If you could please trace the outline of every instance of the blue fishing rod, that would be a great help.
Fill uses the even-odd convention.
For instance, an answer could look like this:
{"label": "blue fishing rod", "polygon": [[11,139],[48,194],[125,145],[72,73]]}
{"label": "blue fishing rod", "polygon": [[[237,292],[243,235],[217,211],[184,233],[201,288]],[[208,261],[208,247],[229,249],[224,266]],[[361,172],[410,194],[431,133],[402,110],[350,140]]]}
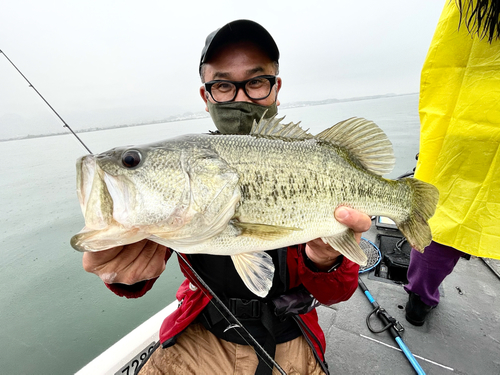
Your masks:
{"label": "blue fishing rod", "polygon": [[89,154],[93,154],[90,150],[84,143],[71,128],[55,110],[48,102],[32,84],[9,58],[1,49],[0,53],[4,55],[5,57],[11,64],[29,84],[29,87],[33,88],[34,90],[42,99],[56,115],[63,123],[65,125],[62,127],[66,127],[78,140],[85,148],[89,153]]}
{"label": "blue fishing rod", "polygon": [[[400,334],[404,329],[398,321],[387,313],[387,311],[380,306],[373,297],[366,286],[360,278],[358,278],[358,282],[359,286],[373,307],[373,311],[367,316],[366,320],[368,328],[374,333],[380,333],[386,330],[388,330],[399,346],[418,375],[425,375],[425,373],[411,352],[402,340]],[[375,314],[381,320],[385,327],[380,330],[374,330],[371,326],[369,322],[370,317]]]}

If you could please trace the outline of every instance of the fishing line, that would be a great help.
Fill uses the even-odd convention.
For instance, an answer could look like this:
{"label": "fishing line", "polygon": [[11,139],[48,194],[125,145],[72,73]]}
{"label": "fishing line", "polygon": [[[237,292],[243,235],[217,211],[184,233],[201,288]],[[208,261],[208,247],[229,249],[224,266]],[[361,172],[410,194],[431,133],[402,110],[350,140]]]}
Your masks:
{"label": "fishing line", "polygon": [[0,50],[0,54],[1,52],[5,57],[14,67],[28,83],[30,88],[31,86],[35,91],[49,107],[63,123],[65,125],[62,127],[66,127],[78,140],[85,148],[89,153],[89,154],[93,154],[90,150],[71,128],[55,110],[40,93],[31,83],[17,67],[2,50]]}
{"label": "fishing line", "polygon": [[[230,318],[231,317],[248,336],[254,345],[250,344],[242,334],[236,329],[236,331],[240,336],[248,345],[257,347],[261,351],[263,352],[265,357],[272,363],[281,374],[286,375],[286,373],[283,369],[267,352],[257,341],[251,334],[222,301],[211,289],[203,280],[189,263],[186,259],[176,252],[178,256],[185,264],[197,279],[198,281],[192,280],[191,281],[198,285],[197,281],[205,288],[221,306]],[[227,317],[211,299],[210,301],[214,306],[217,310],[230,325],[233,324]],[[272,369],[272,372],[274,372],[274,368],[255,350],[256,355],[263,359],[266,365]],[[203,293],[207,295],[203,288],[200,288]]]}

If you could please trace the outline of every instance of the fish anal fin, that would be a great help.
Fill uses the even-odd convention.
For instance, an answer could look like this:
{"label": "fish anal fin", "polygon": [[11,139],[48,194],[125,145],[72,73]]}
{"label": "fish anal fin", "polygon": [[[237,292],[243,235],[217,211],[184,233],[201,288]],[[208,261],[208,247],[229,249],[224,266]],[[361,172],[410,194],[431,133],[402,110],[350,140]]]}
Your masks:
{"label": "fish anal fin", "polygon": [[367,263],[367,257],[356,241],[354,236],[354,232],[350,229],[341,234],[333,237],[323,237],[322,240],[329,245],[349,259],[354,262],[364,267]]}
{"label": "fish anal fin", "polygon": [[236,221],[232,221],[231,224],[235,227],[239,229],[240,235],[245,236],[258,238],[264,240],[268,240],[270,241],[279,239],[284,237],[290,234],[295,231],[299,231],[303,229],[292,227],[286,227],[254,223],[248,223]]}
{"label": "fish anal fin", "polygon": [[249,290],[256,295],[263,298],[267,295],[272,285],[275,268],[271,256],[264,252],[257,252],[253,253],[244,253],[230,256],[239,275]]}

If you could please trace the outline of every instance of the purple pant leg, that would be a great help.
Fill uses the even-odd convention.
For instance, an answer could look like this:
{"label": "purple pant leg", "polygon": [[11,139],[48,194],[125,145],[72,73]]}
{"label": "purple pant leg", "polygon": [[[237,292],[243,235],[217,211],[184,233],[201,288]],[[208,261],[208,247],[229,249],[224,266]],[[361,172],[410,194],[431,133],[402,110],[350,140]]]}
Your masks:
{"label": "purple pant leg", "polygon": [[411,249],[410,262],[407,275],[408,283],[404,288],[408,292],[412,292],[418,294],[423,302],[430,306],[434,306],[438,304],[439,300],[439,286],[442,282],[453,270],[459,259],[464,253],[451,247],[440,244],[432,241],[430,245],[426,247],[424,253]]}

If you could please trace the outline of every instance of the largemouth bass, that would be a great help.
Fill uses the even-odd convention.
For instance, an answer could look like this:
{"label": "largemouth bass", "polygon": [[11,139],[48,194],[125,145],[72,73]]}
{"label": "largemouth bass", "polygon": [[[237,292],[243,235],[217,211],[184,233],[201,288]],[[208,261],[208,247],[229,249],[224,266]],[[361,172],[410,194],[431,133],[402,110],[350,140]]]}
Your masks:
{"label": "largemouth bass", "polygon": [[358,118],[348,119],[314,136],[301,129],[298,124],[281,124],[282,119],[270,118],[255,122],[250,135],[232,135],[210,134],[187,135],[147,145],[115,148],[101,154],[84,156],[77,161],[77,191],[85,221],[84,229],[71,239],[71,246],[80,251],[100,251],[116,246],[132,243],[146,238],[182,253],[230,255],[239,274],[249,289],[258,296],[266,296],[271,286],[274,270],[272,259],[265,251],[321,238],[348,258],[361,265],[366,264],[366,257],[355,240],[352,230],[334,220],[334,210],[342,204],[370,215],[386,216],[392,219],[415,249],[423,251],[432,239],[427,220],[433,215],[438,198],[438,191],[434,186],[412,178],[390,180],[380,177],[392,170],[395,161],[391,144],[381,129],[371,121]]}

